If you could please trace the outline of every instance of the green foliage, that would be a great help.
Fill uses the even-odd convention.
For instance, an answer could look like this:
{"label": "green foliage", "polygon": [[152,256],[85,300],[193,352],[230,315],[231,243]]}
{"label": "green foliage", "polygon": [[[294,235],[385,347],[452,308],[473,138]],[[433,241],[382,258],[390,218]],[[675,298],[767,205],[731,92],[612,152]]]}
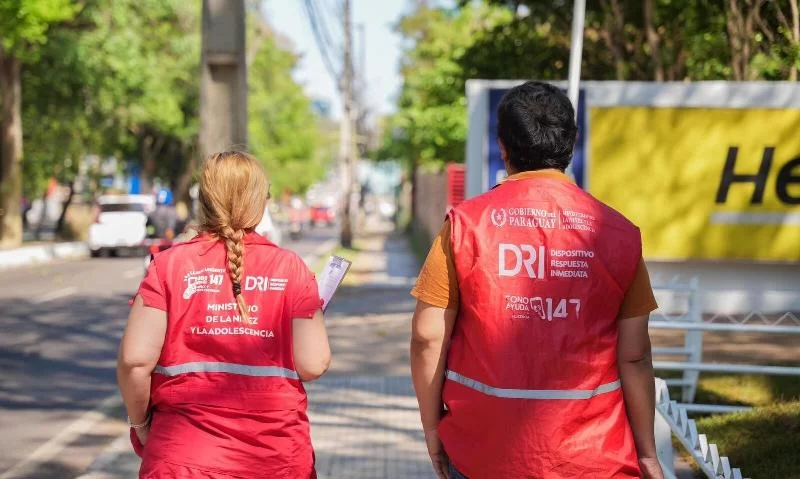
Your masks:
{"label": "green foliage", "polygon": [[251,151],[263,162],[272,183],[273,195],[284,191],[303,192],[324,175],[328,160],[320,148],[320,136],[310,102],[299,85],[292,78],[292,71],[297,63],[297,58],[293,53],[280,48],[272,34],[260,39],[251,65],[248,72],[249,79],[248,132]]}
{"label": "green foliage", "polygon": [[5,51],[23,60],[35,59],[35,46],[44,44],[47,40],[47,33],[52,24],[71,19],[79,10],[77,3],[72,0],[0,0],[0,44]]}
{"label": "green foliage", "polygon": [[[73,179],[83,158],[89,153],[138,162],[154,176],[162,178],[175,185],[181,175],[190,174],[191,158],[195,153],[198,129],[201,28],[201,3],[175,0],[83,0],[81,9],[71,21],[53,26],[46,34],[49,41],[38,47],[39,61],[29,63],[23,71],[23,119],[26,153],[24,159],[24,191],[30,197],[38,196],[51,176],[65,182]],[[327,160],[317,146],[321,144],[309,101],[290,75],[297,62],[294,54],[280,48],[268,27],[262,25],[262,35],[253,35],[256,12],[250,11],[248,45],[254,51],[249,68],[249,126],[252,151],[264,162],[271,175],[276,192],[287,186],[291,191],[302,191],[324,174]],[[16,2],[0,0],[0,12]]]}
{"label": "green foliage", "polygon": [[424,7],[401,19],[396,29],[410,41],[402,67],[404,82],[398,103],[399,108],[397,114],[388,120],[383,149],[377,154],[381,158],[407,158],[412,155],[419,164],[437,165],[447,161],[460,161],[463,156],[464,146],[467,131],[464,68],[460,62],[482,32],[512,21],[512,15],[504,8],[477,5],[459,9],[433,8]]}
{"label": "green foliage", "polygon": [[[425,1],[399,22],[398,29],[407,45],[402,65],[403,85],[396,115],[389,119],[379,158],[414,158],[411,164],[425,166],[463,160],[466,129],[465,82],[468,78],[562,80],[567,79],[573,2],[542,2],[538,0],[460,0],[456,8],[430,7]],[[588,80],[686,81],[691,80],[787,80],[800,69],[800,43],[792,35],[789,2],[747,2],[743,0],[649,0],[653,7],[652,20],[645,17],[645,2],[629,2],[621,0],[587,2],[582,69],[582,78]]]}
{"label": "green foliage", "polygon": [[[90,153],[128,158],[138,156],[141,136],[150,134],[168,141],[192,143],[197,132],[198,76],[200,36],[199,7],[180,0],[86,0],[83,8],[71,23],[54,26],[48,33],[50,41],[39,49],[39,61],[27,65],[23,72],[23,120],[26,152],[23,164],[26,196],[38,196],[47,178],[54,176],[62,181],[72,181],[83,157]],[[170,167],[170,161],[163,161],[161,166]]]}

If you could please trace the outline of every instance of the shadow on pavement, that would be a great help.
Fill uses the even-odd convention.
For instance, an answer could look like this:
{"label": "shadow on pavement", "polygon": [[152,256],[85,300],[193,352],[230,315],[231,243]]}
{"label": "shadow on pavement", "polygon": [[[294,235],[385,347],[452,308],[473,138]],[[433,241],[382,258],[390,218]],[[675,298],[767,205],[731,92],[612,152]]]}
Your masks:
{"label": "shadow on pavement", "polygon": [[0,384],[0,408],[15,410],[34,409],[85,410],[92,408],[102,399],[115,392],[115,367],[117,351],[128,311],[127,295],[110,296],[77,296],[42,304],[17,300],[4,305],[0,319],[4,332],[0,342],[0,369],[2,373]]}

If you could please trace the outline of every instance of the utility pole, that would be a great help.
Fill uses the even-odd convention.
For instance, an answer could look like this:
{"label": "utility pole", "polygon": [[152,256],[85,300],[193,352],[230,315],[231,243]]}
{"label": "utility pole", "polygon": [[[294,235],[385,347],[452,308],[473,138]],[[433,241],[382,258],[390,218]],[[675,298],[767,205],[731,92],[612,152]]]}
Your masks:
{"label": "utility pole", "polygon": [[359,53],[359,71],[358,71],[360,79],[359,83],[362,95],[366,93],[364,91],[367,82],[366,71],[366,27],[364,23],[360,23],[358,26],[359,34],[359,42],[360,46]]}
{"label": "utility pole", "polygon": [[351,0],[343,0],[344,57],[343,80],[342,84],[343,112],[340,125],[340,157],[345,167],[345,197],[340,239],[342,246],[348,248],[352,247],[353,239],[353,208],[354,187],[356,171],[354,158],[353,117],[353,80],[352,47]]}
{"label": "utility pole", "polygon": [[367,119],[368,111],[366,64],[366,26],[361,22],[357,27],[359,33],[358,66],[354,75],[357,94],[354,100],[356,106],[355,123],[357,149],[359,157],[362,153],[362,145],[365,151],[368,146],[369,140],[367,136],[368,130],[366,123]]}
{"label": "utility pole", "polygon": [[237,148],[247,148],[247,84],[245,7],[244,0],[203,0],[203,7],[200,97],[200,123],[199,144],[200,154],[203,158],[212,153]]}

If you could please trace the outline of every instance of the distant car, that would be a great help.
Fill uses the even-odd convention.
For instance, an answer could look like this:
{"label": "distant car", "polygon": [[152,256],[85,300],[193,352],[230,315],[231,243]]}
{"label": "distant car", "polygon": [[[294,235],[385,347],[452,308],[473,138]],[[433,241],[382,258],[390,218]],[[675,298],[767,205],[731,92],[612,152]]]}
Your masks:
{"label": "distant car", "polygon": [[333,225],[336,218],[335,208],[321,205],[316,205],[311,208],[311,220],[313,225],[317,226],[322,225],[329,226]]}
{"label": "distant car", "polygon": [[88,241],[92,256],[101,256],[109,253],[118,254],[124,252],[142,250],[147,234],[147,221],[148,215],[154,208],[154,198],[144,195],[106,195],[98,198],[95,210],[95,221],[89,228]]}
{"label": "distant car", "polygon": [[393,218],[397,210],[396,203],[392,200],[383,198],[378,201],[378,210],[382,218],[387,219],[387,220]]}
{"label": "distant car", "polygon": [[272,215],[268,206],[264,212],[261,222],[255,227],[255,232],[265,237],[275,244],[281,247],[282,239],[282,233],[279,227],[275,223],[272,218]]}

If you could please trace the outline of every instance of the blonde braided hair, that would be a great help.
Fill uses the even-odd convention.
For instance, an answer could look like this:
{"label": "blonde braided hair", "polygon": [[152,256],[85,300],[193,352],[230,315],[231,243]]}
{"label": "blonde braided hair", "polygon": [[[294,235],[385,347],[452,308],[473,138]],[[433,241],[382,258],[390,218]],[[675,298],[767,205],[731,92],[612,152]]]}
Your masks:
{"label": "blonde braided hair", "polygon": [[241,284],[244,277],[244,264],[245,250],[243,240],[246,233],[254,229],[261,221],[268,197],[269,185],[264,171],[260,163],[249,154],[238,151],[230,151],[210,155],[205,162],[201,177],[199,192],[201,230],[209,233],[224,241],[226,249],[227,268],[238,309],[243,322],[251,324],[248,306],[241,292]]}

